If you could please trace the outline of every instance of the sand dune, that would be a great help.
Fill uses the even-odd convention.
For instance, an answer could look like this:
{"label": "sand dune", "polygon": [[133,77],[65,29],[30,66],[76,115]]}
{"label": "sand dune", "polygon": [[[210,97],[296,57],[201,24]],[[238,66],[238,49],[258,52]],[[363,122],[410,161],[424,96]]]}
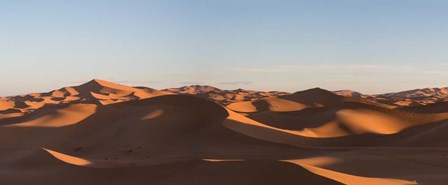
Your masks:
{"label": "sand dune", "polygon": [[94,103],[109,104],[138,99],[143,99],[161,95],[169,94],[169,93],[148,88],[136,88],[96,79],[78,86],[67,87],[45,93],[33,93],[25,95],[16,96],[4,98],[0,101],[0,110],[13,109],[20,109],[29,112],[48,105],[51,105],[81,103]]}
{"label": "sand dune", "polygon": [[62,127],[71,125],[79,122],[95,113],[97,105],[92,104],[72,104],[74,105],[69,105],[54,109],[48,109],[44,111],[33,114],[20,120],[20,122],[9,122],[12,124],[5,124],[4,127]]}
{"label": "sand dune", "polygon": [[448,98],[448,86],[443,88],[429,88],[417,89],[405,91],[390,93],[369,95],[367,94],[362,94],[358,92],[349,90],[334,91],[334,93],[342,96],[349,97],[356,97],[370,100],[371,101],[386,104],[393,106],[402,107],[409,107],[425,105],[431,104],[439,102],[446,102]]}
{"label": "sand dune", "polygon": [[172,93],[177,94],[188,94],[208,99],[220,103],[218,104],[226,105],[237,102],[250,101],[268,97],[273,97],[290,94],[289,93],[277,91],[263,92],[265,91],[257,91],[241,89],[229,90],[222,90],[218,88],[210,86],[192,85],[188,86],[184,86],[179,88],[170,88],[162,90],[163,91]]}
{"label": "sand dune", "polygon": [[251,119],[261,125],[267,125],[277,129],[281,129],[286,132],[306,137],[317,138],[327,138],[366,134],[379,134],[386,135],[395,134],[412,127],[447,120],[448,116],[446,113],[417,113],[390,109],[394,107],[358,99],[347,98],[335,95],[328,91],[320,89],[312,89],[306,91],[298,92],[291,95],[281,96],[273,98],[266,98],[254,101],[234,103],[226,107],[236,112],[245,113],[246,117]]}
{"label": "sand dune", "polygon": [[[190,86],[160,90],[143,87],[131,87],[101,80],[93,80],[82,85],[62,88],[50,92],[0,98],[0,164],[5,167],[0,169],[0,182],[8,184],[83,184],[221,184],[305,184],[328,185],[335,184],[396,185],[413,184],[444,185],[448,180],[447,146],[448,112],[444,102],[427,104],[413,105],[406,103],[385,103],[349,91],[340,92],[346,96],[341,96],[327,90],[316,88],[290,94],[278,92],[261,92],[245,90],[223,90],[209,86]],[[433,88],[435,95],[443,90]],[[425,90],[424,96],[429,96]]]}
{"label": "sand dune", "polygon": [[267,111],[275,111],[279,112],[294,111],[298,111],[310,107],[322,107],[329,104],[334,104],[342,101],[343,97],[336,95],[329,91],[324,90],[319,88],[311,89],[305,91],[297,92],[293,94],[289,95],[283,95],[275,97],[264,98],[255,100],[250,103],[248,102],[244,102],[234,103],[227,106],[230,109],[238,112],[249,113]]}

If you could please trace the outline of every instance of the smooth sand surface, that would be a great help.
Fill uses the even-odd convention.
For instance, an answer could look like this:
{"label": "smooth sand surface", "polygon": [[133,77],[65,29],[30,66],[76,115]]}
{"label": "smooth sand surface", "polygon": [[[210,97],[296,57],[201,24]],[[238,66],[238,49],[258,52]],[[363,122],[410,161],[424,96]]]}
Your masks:
{"label": "smooth sand surface", "polygon": [[[292,93],[251,91],[242,89],[224,90],[209,86],[189,86],[159,90],[143,87],[131,87],[101,80],[93,80],[82,85],[63,88],[46,93],[40,93],[0,98],[0,184],[43,184],[47,185],[70,184],[193,184],[284,184],[325,185],[347,184],[352,185],[404,185],[409,184],[444,185],[448,184],[448,110],[445,102],[429,103],[429,99],[440,98],[445,89],[432,89],[408,92],[399,94],[411,100],[397,100],[399,95],[378,96],[374,99],[353,91],[339,91],[343,96],[318,88]],[[422,104],[421,96],[428,96],[428,102]],[[418,101],[411,98],[416,94],[420,97]]]}

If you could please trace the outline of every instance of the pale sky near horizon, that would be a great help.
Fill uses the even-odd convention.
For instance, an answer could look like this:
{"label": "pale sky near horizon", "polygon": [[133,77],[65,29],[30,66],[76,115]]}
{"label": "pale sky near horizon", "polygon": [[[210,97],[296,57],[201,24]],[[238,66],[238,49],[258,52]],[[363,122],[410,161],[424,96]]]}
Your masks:
{"label": "pale sky near horizon", "polygon": [[428,87],[448,87],[448,1],[440,0],[298,0],[294,1],[276,0],[193,0],[189,1],[183,0],[80,0],[74,1],[52,0],[0,0],[0,96],[47,91],[65,86],[75,85],[97,78],[130,85],[157,88],[176,87],[191,84],[208,84],[224,89],[243,88],[261,90],[278,90],[291,92],[316,87],[332,90],[351,89],[366,93],[381,93]]}

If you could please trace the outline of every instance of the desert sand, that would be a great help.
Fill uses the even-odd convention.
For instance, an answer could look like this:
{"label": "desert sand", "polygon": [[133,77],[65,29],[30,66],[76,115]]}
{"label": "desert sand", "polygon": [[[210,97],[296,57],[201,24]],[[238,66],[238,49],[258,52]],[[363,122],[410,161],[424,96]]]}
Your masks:
{"label": "desert sand", "polygon": [[240,89],[232,90],[223,90],[214,87],[196,85],[158,90],[145,87],[131,87],[101,80],[93,80],[79,86],[67,87],[45,93],[38,93],[0,98],[0,184],[42,184],[49,185],[72,184],[159,184],[163,185],[180,184],[254,184],[335,185],[339,184],[360,185],[448,185],[448,88],[430,88],[378,95],[367,95],[351,90],[333,91],[317,88],[290,93],[276,91],[266,92]]}

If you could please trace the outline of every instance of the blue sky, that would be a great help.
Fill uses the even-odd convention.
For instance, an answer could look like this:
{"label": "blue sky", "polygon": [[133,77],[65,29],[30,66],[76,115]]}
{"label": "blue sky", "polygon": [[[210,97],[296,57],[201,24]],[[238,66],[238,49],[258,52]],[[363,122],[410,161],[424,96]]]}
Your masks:
{"label": "blue sky", "polygon": [[381,93],[425,87],[448,86],[448,34],[448,2],[443,0],[300,0],[292,1],[272,0],[268,1],[258,0],[187,0],[162,0],[158,1],[142,0],[81,0],[77,1],[51,0],[36,1],[32,0],[0,0],[0,96],[52,90],[63,86],[74,85],[96,78],[132,85],[141,85],[156,88],[175,87],[190,84],[207,84],[226,89],[244,88],[262,90],[280,90],[292,92],[314,87],[320,87],[332,90],[351,89],[367,93]]}

